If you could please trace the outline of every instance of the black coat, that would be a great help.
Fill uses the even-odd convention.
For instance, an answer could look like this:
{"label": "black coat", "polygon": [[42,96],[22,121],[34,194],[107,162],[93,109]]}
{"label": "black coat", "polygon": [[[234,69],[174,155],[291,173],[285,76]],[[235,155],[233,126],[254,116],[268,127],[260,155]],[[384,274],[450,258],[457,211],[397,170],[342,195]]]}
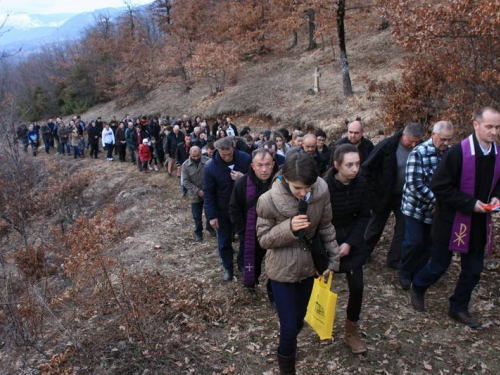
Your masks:
{"label": "black coat", "polygon": [[[374,149],[374,147],[375,147],[371,141],[364,137],[363,137],[360,144],[357,147],[358,151],[359,151],[361,163],[364,163],[368,158],[371,153]],[[337,141],[331,149],[331,157],[333,157],[334,152],[337,147],[343,144],[350,144],[349,140],[346,136]],[[333,165],[331,158],[329,161],[331,166],[332,165]]]}
{"label": "black coat", "polygon": [[100,132],[98,127],[96,126],[90,126],[88,130],[88,140],[90,144],[94,144],[94,145],[99,143],[99,139],[101,135],[101,132]]}
{"label": "black coat", "polygon": [[430,186],[436,198],[435,212],[433,220],[432,233],[432,240],[447,246],[449,243],[456,211],[460,211],[465,214],[472,215],[472,226],[470,242],[471,248],[483,251],[486,244],[486,215],[473,212],[477,200],[487,203],[494,197],[500,198],[500,183],[494,188],[490,199],[489,195],[492,183],[495,159],[493,149],[489,156],[483,155],[477,141],[474,135],[474,140],[476,152],[476,164],[475,191],[474,198],[460,191],[461,174],[463,162],[461,144],[454,145],[445,153],[434,174]]}
{"label": "black coat", "polygon": [[[131,138],[132,138],[132,142],[135,149],[139,149],[138,148],[140,145],[137,133],[138,132],[134,131]],[[149,132],[145,130],[141,130],[140,135],[141,135],[141,139],[140,141],[142,144],[142,142],[145,138],[149,138]]]}
{"label": "black coat", "polygon": [[151,121],[149,125],[149,132],[151,137],[154,137],[157,142],[160,140],[160,135],[161,127],[158,122],[152,121]]}
{"label": "black coat", "polygon": [[185,143],[179,143],[177,146],[177,147],[175,155],[175,161],[177,165],[182,165],[189,157],[189,150],[186,150]]}
{"label": "black coat", "polygon": [[394,190],[397,180],[397,158],[396,153],[403,131],[401,130],[392,136],[381,141],[377,145],[371,153],[367,160],[362,165],[361,175],[367,180],[370,189],[371,205],[372,210],[376,212],[380,211],[390,203],[394,194]]}
{"label": "black coat", "polygon": [[176,137],[175,132],[171,131],[167,136],[166,146],[165,148],[165,152],[169,157],[174,158],[175,158],[177,149],[177,145],[184,142],[184,138],[185,138],[184,134],[180,130]]}
{"label": "black coat", "polygon": [[340,272],[346,272],[355,271],[365,263],[366,259],[366,247],[364,239],[364,235],[370,216],[368,186],[367,182],[363,177],[358,175],[349,185],[345,185],[333,177],[337,172],[333,167],[325,178],[330,194],[330,200],[332,207],[332,222],[336,231],[336,237],[338,244],[346,243],[352,246],[348,255],[340,259]]}

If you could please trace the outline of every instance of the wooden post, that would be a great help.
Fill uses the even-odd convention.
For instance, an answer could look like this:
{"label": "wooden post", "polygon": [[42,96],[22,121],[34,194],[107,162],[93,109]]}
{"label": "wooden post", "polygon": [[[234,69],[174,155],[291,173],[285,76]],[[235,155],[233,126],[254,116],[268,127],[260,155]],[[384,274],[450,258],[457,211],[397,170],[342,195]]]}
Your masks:
{"label": "wooden post", "polygon": [[314,87],[313,89],[315,93],[319,93],[320,89],[319,80],[321,76],[321,74],[319,70],[319,67],[316,67],[313,75],[314,79]]}

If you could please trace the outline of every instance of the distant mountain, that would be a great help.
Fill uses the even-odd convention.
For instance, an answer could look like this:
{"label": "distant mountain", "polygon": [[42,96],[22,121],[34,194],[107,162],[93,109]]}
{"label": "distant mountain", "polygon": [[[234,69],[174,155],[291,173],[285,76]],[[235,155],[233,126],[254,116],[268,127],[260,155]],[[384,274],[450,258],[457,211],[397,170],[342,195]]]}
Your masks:
{"label": "distant mountain", "polygon": [[[47,15],[22,13],[14,13],[9,15],[6,25],[2,31],[9,30],[0,37],[0,49],[12,52],[22,48],[21,55],[26,55],[35,51],[44,45],[66,40],[75,40],[81,37],[83,31],[88,27],[94,24],[96,17],[100,14],[107,14],[113,20],[125,11],[125,7],[118,8],[106,8],[100,9],[90,12],[75,14],[68,13]],[[137,8],[144,9],[150,5],[144,5]],[[1,20],[5,17],[0,14]]]}

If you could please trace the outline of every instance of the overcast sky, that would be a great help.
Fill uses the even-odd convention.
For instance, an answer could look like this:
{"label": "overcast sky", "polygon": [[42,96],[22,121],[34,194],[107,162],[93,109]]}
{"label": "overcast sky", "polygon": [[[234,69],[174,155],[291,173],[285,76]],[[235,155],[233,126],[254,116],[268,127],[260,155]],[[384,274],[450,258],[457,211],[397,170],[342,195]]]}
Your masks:
{"label": "overcast sky", "polygon": [[[87,12],[102,8],[113,7],[123,7],[124,3],[123,0],[0,0],[0,13],[23,12],[34,14],[76,13]],[[152,2],[152,0],[132,0],[132,5],[140,5]]]}

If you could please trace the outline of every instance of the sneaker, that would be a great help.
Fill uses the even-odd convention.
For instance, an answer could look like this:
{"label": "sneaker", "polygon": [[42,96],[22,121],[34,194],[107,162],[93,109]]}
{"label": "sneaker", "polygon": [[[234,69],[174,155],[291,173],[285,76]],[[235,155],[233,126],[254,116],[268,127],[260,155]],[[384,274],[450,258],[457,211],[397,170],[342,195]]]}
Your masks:
{"label": "sneaker", "polygon": [[195,241],[200,243],[203,242],[203,238],[202,235],[196,233],[194,234],[195,240]]}
{"label": "sneaker", "polygon": [[158,171],[158,168],[155,164],[154,169],[156,171]]}
{"label": "sneaker", "polygon": [[213,230],[208,230],[208,231],[210,234],[212,238],[216,238],[217,236],[217,235],[216,231],[212,229]]}
{"label": "sneaker", "polygon": [[423,312],[425,312],[425,305],[424,294],[419,293],[415,291],[413,285],[411,285],[410,289],[411,299],[411,303],[413,307],[416,311]]}
{"label": "sneaker", "polygon": [[467,310],[465,311],[457,311],[453,310],[450,308],[448,315],[454,320],[467,326],[471,328],[478,328],[482,326],[482,323],[481,323],[477,321],[471,316]]}
{"label": "sneaker", "polygon": [[152,171],[154,169],[150,166],[148,166],[149,170]]}

